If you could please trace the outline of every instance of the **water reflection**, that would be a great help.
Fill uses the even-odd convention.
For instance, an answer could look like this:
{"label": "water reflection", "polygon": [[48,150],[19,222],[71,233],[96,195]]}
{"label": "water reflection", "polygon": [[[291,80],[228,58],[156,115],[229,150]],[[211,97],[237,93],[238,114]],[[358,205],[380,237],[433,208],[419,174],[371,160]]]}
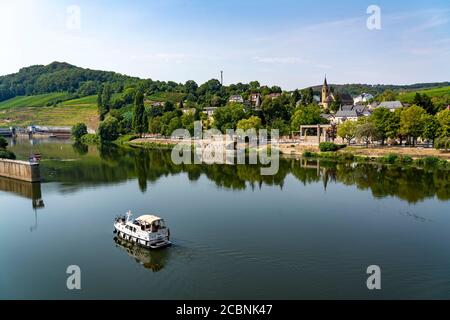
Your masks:
{"label": "water reflection", "polygon": [[[238,190],[262,188],[263,185],[283,187],[287,176],[293,176],[304,185],[321,183],[326,191],[330,184],[342,184],[356,187],[362,190],[370,190],[375,198],[394,196],[410,203],[415,203],[434,197],[444,201],[450,200],[450,170],[429,170],[362,163],[340,163],[324,160],[318,161],[305,159],[287,158],[280,159],[279,172],[273,176],[261,176],[259,165],[193,165],[175,165],[171,159],[171,152],[166,150],[148,150],[107,146],[99,147],[50,143],[40,145],[39,148],[44,160],[41,164],[41,172],[45,182],[60,182],[65,186],[60,192],[73,192],[84,186],[118,183],[131,179],[136,179],[142,193],[150,192],[151,184],[168,175],[186,174],[190,181],[195,181],[204,176],[215,183],[217,187]],[[23,152],[17,145],[12,149]]]}
{"label": "water reflection", "polygon": [[150,250],[133,244],[127,241],[117,237],[114,237],[114,241],[116,245],[116,247],[121,249],[124,251],[138,263],[142,265],[144,268],[157,272],[163,268],[167,262],[169,255],[169,250],[165,249],[154,250]]}
{"label": "water reflection", "polygon": [[31,183],[31,182],[22,181],[1,177],[0,178],[0,191],[10,192],[23,197],[30,199],[32,204],[33,209],[38,209],[44,207],[44,202],[42,198],[41,186],[40,182]]}

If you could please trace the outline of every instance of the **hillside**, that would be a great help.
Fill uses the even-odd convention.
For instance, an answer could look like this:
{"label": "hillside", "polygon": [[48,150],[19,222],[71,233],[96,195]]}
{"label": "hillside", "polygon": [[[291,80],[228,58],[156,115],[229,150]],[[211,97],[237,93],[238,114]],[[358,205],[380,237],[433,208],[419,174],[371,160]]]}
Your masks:
{"label": "hillside", "polygon": [[[224,106],[231,95],[237,94],[247,98],[251,92],[258,91],[264,96],[274,92],[281,92],[281,88],[262,86],[256,81],[246,84],[241,83],[222,86],[218,80],[212,79],[200,85],[191,80],[183,84],[170,81],[166,82],[135,78],[113,72],[85,69],[62,62],[54,62],[46,66],[39,65],[23,68],[17,73],[4,76],[0,76],[0,126],[26,126],[31,124],[71,126],[79,122],[86,122],[90,128],[96,128],[98,123],[97,108],[97,94],[104,83],[109,83],[112,95],[111,102],[113,109],[120,109],[120,113],[130,113],[134,99],[137,83],[142,84],[146,95],[146,106],[150,107],[154,101],[169,101],[176,105],[181,101],[192,107]],[[434,99],[433,103],[441,107],[450,104],[450,81],[442,83],[425,83],[409,85],[378,85],[356,84],[332,85],[335,90],[348,93],[355,96],[364,92],[371,93],[376,96],[387,90],[393,90],[398,98],[405,102],[411,102],[416,92],[424,93]],[[321,85],[312,87],[315,91],[320,92]]]}
{"label": "hillside", "polygon": [[[348,93],[353,96],[356,96],[362,93],[369,93],[375,96],[382,93],[386,90],[391,90],[397,92],[412,92],[415,94],[416,91],[425,91],[431,88],[440,88],[450,86],[450,82],[442,82],[438,83],[421,83],[409,85],[384,85],[380,84],[376,85],[364,84],[328,84],[339,92],[344,92]],[[323,85],[318,85],[312,87],[315,92],[320,92]]]}
{"label": "hillside", "polygon": [[444,86],[446,87],[441,87],[429,89],[415,91],[407,92],[402,92],[399,94],[400,100],[404,101],[402,102],[412,103],[414,99],[416,92],[427,95],[431,98],[436,98],[445,96],[449,96],[450,98],[450,86]]}
{"label": "hillside", "polygon": [[63,92],[76,93],[83,96],[95,94],[102,83],[107,82],[111,83],[114,89],[117,90],[124,85],[138,81],[139,79],[120,74],[113,72],[102,71],[80,68],[64,62],[54,62],[46,66],[42,65],[32,66],[20,69],[18,73],[2,76],[0,76],[0,101],[4,101],[19,96],[39,95],[48,93]]}

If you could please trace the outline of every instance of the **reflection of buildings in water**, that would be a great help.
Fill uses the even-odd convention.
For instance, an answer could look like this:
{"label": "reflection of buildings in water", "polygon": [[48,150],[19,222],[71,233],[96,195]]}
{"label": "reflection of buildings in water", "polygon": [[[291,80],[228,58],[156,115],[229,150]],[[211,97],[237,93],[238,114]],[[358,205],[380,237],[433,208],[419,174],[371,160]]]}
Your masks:
{"label": "reflection of buildings in water", "polygon": [[114,239],[116,246],[126,251],[129,256],[133,258],[147,269],[151,269],[153,272],[157,272],[161,270],[164,266],[168,258],[169,251],[165,248],[155,250],[151,250],[138,246],[116,236]]}
{"label": "reflection of buildings in water", "polygon": [[0,191],[10,192],[18,195],[22,197],[28,198],[32,200],[32,205],[33,209],[38,209],[44,207],[44,203],[42,199],[41,188],[41,184],[38,182],[33,183],[29,182],[16,180],[2,177],[0,177]]}
{"label": "reflection of buildings in water", "polygon": [[31,183],[29,182],[0,177],[0,191],[10,192],[25,198],[28,198],[32,200],[32,206],[34,210],[35,216],[35,221],[34,225],[30,227],[30,231],[32,232],[36,230],[38,225],[37,214],[37,210],[44,207],[44,203],[42,198],[41,187],[40,182]]}

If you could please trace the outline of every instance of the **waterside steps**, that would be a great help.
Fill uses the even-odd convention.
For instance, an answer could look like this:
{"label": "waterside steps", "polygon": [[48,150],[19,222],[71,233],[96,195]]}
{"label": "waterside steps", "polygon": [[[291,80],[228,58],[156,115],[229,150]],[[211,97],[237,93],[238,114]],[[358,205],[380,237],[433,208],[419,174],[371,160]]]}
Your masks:
{"label": "waterside steps", "polygon": [[30,182],[40,182],[40,171],[38,162],[31,162],[14,160],[4,159],[0,159],[0,176],[13,179]]}

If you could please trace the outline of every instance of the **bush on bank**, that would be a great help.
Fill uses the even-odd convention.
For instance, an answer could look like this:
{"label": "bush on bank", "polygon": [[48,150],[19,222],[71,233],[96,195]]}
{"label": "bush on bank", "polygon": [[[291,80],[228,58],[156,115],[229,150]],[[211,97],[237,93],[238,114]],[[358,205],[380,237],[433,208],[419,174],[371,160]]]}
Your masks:
{"label": "bush on bank", "polygon": [[334,152],[346,147],[346,145],[340,145],[330,142],[323,142],[319,144],[319,148],[321,152]]}

